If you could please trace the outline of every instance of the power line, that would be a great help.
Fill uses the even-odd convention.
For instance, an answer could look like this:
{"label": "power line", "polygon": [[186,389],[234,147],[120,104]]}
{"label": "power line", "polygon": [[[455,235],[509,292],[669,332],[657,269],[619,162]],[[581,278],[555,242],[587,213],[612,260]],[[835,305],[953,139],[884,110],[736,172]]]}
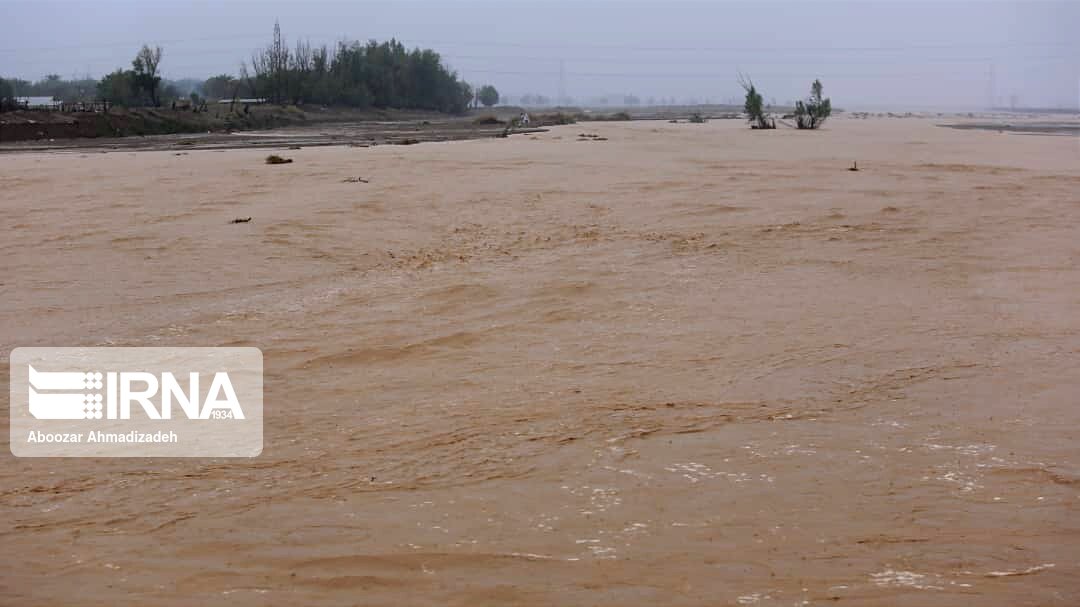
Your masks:
{"label": "power line", "polygon": [[[635,72],[565,72],[565,76],[588,77],[649,78],[678,78],[695,79],[700,78],[717,79],[730,78],[732,74],[725,72],[659,72],[655,73]],[[943,76],[981,76],[979,72],[970,71],[958,72],[951,72],[859,73],[839,73],[826,70],[818,70],[816,76],[824,78],[862,78],[869,79],[918,78],[930,75]],[[482,73],[499,75],[540,76],[554,77],[559,76],[560,72],[552,71],[529,71],[469,69],[469,73]],[[755,73],[754,77],[771,78],[796,78],[813,77],[815,73],[803,73],[799,74],[787,73]]]}
{"label": "power line", "polygon": [[1071,42],[1034,42],[967,44],[935,44],[921,45],[917,44],[886,46],[863,46],[845,47],[832,45],[818,46],[785,47],[769,46],[723,46],[719,47],[699,46],[676,47],[658,46],[612,45],[550,44],[507,43],[495,42],[460,42],[427,40],[424,44],[438,44],[450,46],[512,47],[517,48],[556,49],[595,49],[674,52],[733,52],[737,51],[756,52],[857,52],[928,50],[940,50],[981,48],[1061,47],[1072,46]]}
{"label": "power line", "polygon": [[[748,60],[740,59],[736,62],[744,66],[766,65],[821,65],[821,63],[863,66],[929,64],[965,64],[970,63],[981,64],[1002,59],[988,56],[967,58],[899,59],[846,61],[811,59],[783,60],[772,60],[764,61],[753,59]],[[694,59],[628,60],[580,57],[575,60],[575,64],[644,65],[714,65],[730,60],[719,58],[710,60]],[[518,61],[530,61],[554,63],[561,63],[561,60],[549,57],[531,56],[499,56],[443,54],[443,58],[453,60]],[[1007,60],[1016,62],[1037,61],[1074,60],[1074,55],[1049,55],[1032,57],[1012,56]]]}
{"label": "power line", "polygon": [[[572,72],[561,69],[557,71],[523,70],[479,69],[470,67],[457,69],[472,74],[552,78],[559,78],[559,91],[565,91],[565,81],[566,77],[587,78],[605,78],[670,80],[674,79],[691,80],[723,80],[731,77],[733,71],[688,72],[638,72],[628,71],[618,72],[588,71]],[[760,78],[799,78],[810,77],[848,79],[881,80],[922,78],[930,76],[947,77],[983,77],[981,71],[959,71],[881,72],[853,73],[819,68],[808,72],[796,73],[787,72],[781,73],[755,71],[754,76]],[[173,68],[169,72],[195,71],[196,68]],[[199,69],[209,72],[215,68],[209,67]]]}
{"label": "power line", "polygon": [[234,41],[240,39],[253,39],[257,38],[266,39],[266,35],[235,36],[224,37],[210,37],[164,40],[160,40],[152,42],[146,40],[135,42],[117,42],[82,45],[74,45],[30,48],[24,47],[0,49],[0,53],[43,52],[58,50],[82,50],[98,48],[109,48],[138,47],[144,44],[159,46],[167,44],[183,44],[193,42],[224,41]]}
{"label": "power line", "polygon": [[[834,64],[875,66],[889,64],[946,64],[953,63],[958,64],[971,63],[982,64],[1003,59],[999,57],[981,56],[953,58],[938,57],[923,59],[877,59],[846,61],[828,59],[823,63]],[[597,58],[581,57],[575,60],[579,64],[644,65],[714,65],[725,60],[724,58],[713,59],[673,58],[645,59]],[[563,61],[549,56],[510,55],[491,56],[449,53],[439,53],[443,58],[449,60],[478,60],[491,62],[508,61],[528,61],[556,63]],[[247,60],[245,53],[252,53],[251,49],[202,49],[186,51],[175,51],[169,55],[183,58],[197,56],[231,56],[242,61]],[[798,64],[819,65],[824,62],[820,59],[770,60],[748,59],[738,59],[738,63],[745,66],[766,65],[789,65]],[[1011,62],[1020,62],[1070,60],[1075,59],[1075,55],[1044,55],[1040,56],[1011,56],[1006,59]],[[53,60],[39,57],[23,61],[7,61],[5,65],[16,65],[20,66],[53,64]],[[100,62],[113,61],[103,58]]]}
{"label": "power line", "polygon": [[559,70],[558,103],[562,103],[567,97],[565,83],[565,64],[564,60],[560,58],[559,61]]}
{"label": "power line", "polygon": [[[822,52],[884,52],[922,50],[951,50],[985,48],[999,49],[1008,48],[1071,47],[1071,42],[1013,42],[970,44],[913,44],[882,46],[839,46],[831,45],[786,47],[768,46],[653,46],[586,44],[550,44],[432,40],[413,40],[412,44],[477,47],[550,49],[600,49],[630,51],[669,52]],[[247,39],[268,39],[266,34],[232,35],[225,37],[204,37],[151,41],[112,42],[108,43],[41,47],[0,48],[0,53],[41,52],[56,50],[82,50],[96,48],[114,48],[147,44],[161,45],[170,44],[184,44],[192,42],[231,41]],[[325,35],[313,36],[296,36],[295,40],[326,39]],[[394,38],[404,43],[405,38]]]}

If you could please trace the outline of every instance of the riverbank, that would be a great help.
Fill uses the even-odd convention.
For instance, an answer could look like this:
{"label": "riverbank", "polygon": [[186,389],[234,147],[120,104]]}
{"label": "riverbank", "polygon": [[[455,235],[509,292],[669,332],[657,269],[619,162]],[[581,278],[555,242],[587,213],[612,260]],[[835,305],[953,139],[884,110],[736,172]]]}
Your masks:
{"label": "riverbank", "polygon": [[262,105],[250,106],[244,112],[242,106],[231,112],[228,106],[212,107],[204,112],[166,108],[113,108],[106,112],[67,112],[24,110],[0,114],[0,142],[34,141],[41,142],[62,139],[104,138],[201,133],[224,133],[326,123],[361,121],[406,121],[445,120],[448,116],[435,112],[396,110],[387,110]]}

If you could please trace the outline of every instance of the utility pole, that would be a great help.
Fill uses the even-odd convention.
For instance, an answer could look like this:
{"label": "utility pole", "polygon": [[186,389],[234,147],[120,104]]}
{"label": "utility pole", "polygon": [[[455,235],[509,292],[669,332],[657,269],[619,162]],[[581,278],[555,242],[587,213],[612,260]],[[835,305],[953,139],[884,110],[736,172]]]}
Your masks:
{"label": "utility pole", "polygon": [[564,62],[561,58],[559,64],[559,85],[557,105],[564,105],[566,101],[565,75]]}

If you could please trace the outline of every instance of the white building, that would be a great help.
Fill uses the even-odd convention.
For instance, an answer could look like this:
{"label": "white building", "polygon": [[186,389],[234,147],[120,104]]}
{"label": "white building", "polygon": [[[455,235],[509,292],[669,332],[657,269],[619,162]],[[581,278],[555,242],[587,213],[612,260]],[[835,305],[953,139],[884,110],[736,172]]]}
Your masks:
{"label": "white building", "polygon": [[57,110],[61,107],[61,102],[57,101],[52,97],[48,96],[30,96],[28,97],[16,97],[16,103],[28,109],[36,109]]}

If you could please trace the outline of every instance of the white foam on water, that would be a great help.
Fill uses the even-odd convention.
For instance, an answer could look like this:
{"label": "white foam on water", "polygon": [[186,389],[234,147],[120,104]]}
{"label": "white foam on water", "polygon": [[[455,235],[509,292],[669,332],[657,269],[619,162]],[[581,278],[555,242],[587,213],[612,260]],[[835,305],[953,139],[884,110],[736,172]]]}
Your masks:
{"label": "white foam on water", "polygon": [[533,553],[511,552],[506,554],[513,557],[524,558],[531,560],[560,560],[553,556]]}
{"label": "white foam on water", "polygon": [[929,584],[926,575],[908,571],[898,571],[889,569],[878,573],[870,574],[871,581],[879,587],[906,587],[927,590],[943,590],[944,587]]}
{"label": "white foam on water", "polygon": [[797,455],[808,456],[817,454],[816,446],[814,445],[803,446],[799,444],[791,444],[783,447],[775,453],[787,456],[795,456]]}
{"label": "white foam on water", "polygon": [[992,452],[997,448],[996,445],[990,444],[949,445],[932,443],[927,443],[923,445],[932,451],[947,450],[953,450],[960,454],[972,456],[987,454]]}
{"label": "white foam on water", "polygon": [[1036,573],[1055,567],[1055,563],[1046,563],[1027,568],[1022,570],[996,571],[986,572],[985,577],[1001,577],[1027,575],[1029,574]]}
{"label": "white foam on water", "polygon": [[590,545],[588,548],[595,558],[602,559],[612,559],[617,558],[616,553],[616,549],[612,547],[599,546],[595,545]]}

